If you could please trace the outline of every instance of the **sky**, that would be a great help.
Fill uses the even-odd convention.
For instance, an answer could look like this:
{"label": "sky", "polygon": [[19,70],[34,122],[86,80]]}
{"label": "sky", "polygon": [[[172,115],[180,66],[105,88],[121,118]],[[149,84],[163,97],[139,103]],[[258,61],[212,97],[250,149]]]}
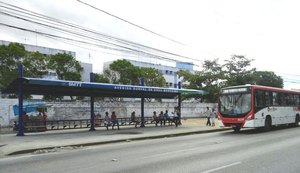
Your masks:
{"label": "sky", "polygon": [[[299,45],[300,39],[300,22],[298,18],[300,14],[300,1],[294,0],[178,0],[153,0],[149,1],[143,0],[80,0],[82,1],[72,0],[0,0],[0,11],[7,13],[7,9],[2,2],[17,6],[38,13],[78,25],[92,30],[101,33],[183,56],[190,59],[163,54],[164,57],[194,63],[196,70],[206,60],[219,59],[220,63],[234,55],[243,55],[249,59],[253,59],[252,66],[260,70],[274,71],[278,75],[283,76],[285,88],[289,89],[293,88],[300,89],[299,57],[300,57]],[[88,42],[93,44],[85,44],[47,37],[43,35],[22,30],[17,30],[0,24],[0,39],[5,40],[61,49],[75,51],[77,60],[93,64],[94,72],[100,72],[104,62],[125,58],[169,65],[174,65],[173,61],[163,61],[150,57],[146,57],[141,52],[131,53],[110,49],[99,47],[99,41],[67,35],[49,28],[24,21],[0,13],[0,23],[21,27],[35,31],[61,36]],[[154,34],[95,9],[100,9],[161,35]],[[85,5],[81,2],[87,3],[96,8]]]}

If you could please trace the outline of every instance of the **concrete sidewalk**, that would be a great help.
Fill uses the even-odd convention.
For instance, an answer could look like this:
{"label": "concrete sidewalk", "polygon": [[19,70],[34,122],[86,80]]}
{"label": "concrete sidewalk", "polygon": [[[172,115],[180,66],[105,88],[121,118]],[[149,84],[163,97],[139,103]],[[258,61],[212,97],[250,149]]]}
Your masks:
{"label": "concrete sidewalk", "polygon": [[204,133],[225,130],[228,128],[219,128],[218,125],[214,127],[209,127],[205,126],[206,119],[190,119],[188,120],[182,120],[182,125],[177,127],[173,126],[162,126],[148,125],[144,128],[134,128],[134,126],[121,126],[119,130],[111,130],[111,128],[107,131],[105,127],[99,127],[94,131],[90,132],[89,129],[74,129],[66,130],[50,131],[34,133],[25,133],[25,136],[21,137],[15,135],[15,133],[11,134],[2,134],[0,137],[0,158],[10,155],[26,153],[30,153],[39,150],[42,152],[56,148],[69,147],[75,147],[87,146],[111,143],[118,142],[123,142],[135,140],[139,140],[184,135],[198,133]]}

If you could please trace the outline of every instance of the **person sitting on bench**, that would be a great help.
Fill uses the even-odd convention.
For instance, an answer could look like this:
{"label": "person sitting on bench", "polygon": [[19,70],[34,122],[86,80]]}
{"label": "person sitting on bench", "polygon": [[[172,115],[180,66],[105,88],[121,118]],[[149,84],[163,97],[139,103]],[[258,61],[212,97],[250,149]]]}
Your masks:
{"label": "person sitting on bench", "polygon": [[114,111],[113,111],[111,116],[112,128],[113,130],[116,123],[118,127],[118,131],[120,128],[119,129],[119,124],[117,118],[117,117]]}
{"label": "person sitting on bench", "polygon": [[137,128],[137,126],[139,123],[139,122],[136,116],[135,117],[135,112],[134,110],[131,114],[131,123],[135,123],[135,128]]}
{"label": "person sitting on bench", "polygon": [[107,112],[105,112],[104,124],[106,127],[108,131],[108,126],[112,125],[112,123],[109,117],[109,113]]}
{"label": "person sitting on bench", "polygon": [[160,120],[156,113],[156,111],[154,111],[153,114],[153,121],[152,119],[151,123],[155,122],[156,127],[157,125],[158,124]]}

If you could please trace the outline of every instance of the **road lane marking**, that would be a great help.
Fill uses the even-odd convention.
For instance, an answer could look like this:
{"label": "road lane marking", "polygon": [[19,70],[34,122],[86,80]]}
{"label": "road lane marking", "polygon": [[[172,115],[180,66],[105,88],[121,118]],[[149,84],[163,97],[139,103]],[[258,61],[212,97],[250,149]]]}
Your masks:
{"label": "road lane marking", "polygon": [[202,172],[200,173],[209,173],[217,171],[223,169],[234,166],[242,163],[240,162],[236,162],[234,163],[220,167],[213,169]]}

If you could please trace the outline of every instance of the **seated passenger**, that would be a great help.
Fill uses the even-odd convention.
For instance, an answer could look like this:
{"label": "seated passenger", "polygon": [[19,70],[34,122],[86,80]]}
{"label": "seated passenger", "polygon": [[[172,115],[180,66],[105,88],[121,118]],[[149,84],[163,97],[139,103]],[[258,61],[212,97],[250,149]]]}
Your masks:
{"label": "seated passenger", "polygon": [[131,114],[131,122],[134,123],[135,123],[135,127],[136,129],[139,122],[136,116],[135,117],[135,112],[134,110]]}
{"label": "seated passenger", "polygon": [[116,123],[118,127],[118,131],[120,128],[119,129],[119,124],[117,118],[117,117],[114,111],[113,111],[111,116],[112,128],[113,130]]}
{"label": "seated passenger", "polygon": [[156,111],[154,111],[153,114],[153,121],[152,119],[151,123],[155,122],[156,127],[157,125],[160,120],[156,113]]}
{"label": "seated passenger", "polygon": [[112,125],[112,123],[109,117],[109,113],[107,112],[105,112],[104,124],[106,127],[108,131],[108,126]]}
{"label": "seated passenger", "polygon": [[168,110],[167,109],[163,115],[163,118],[164,124],[165,126],[165,122],[168,120],[169,120]]}
{"label": "seated passenger", "polygon": [[100,126],[101,124],[101,114],[98,112],[95,116],[95,126]]}

